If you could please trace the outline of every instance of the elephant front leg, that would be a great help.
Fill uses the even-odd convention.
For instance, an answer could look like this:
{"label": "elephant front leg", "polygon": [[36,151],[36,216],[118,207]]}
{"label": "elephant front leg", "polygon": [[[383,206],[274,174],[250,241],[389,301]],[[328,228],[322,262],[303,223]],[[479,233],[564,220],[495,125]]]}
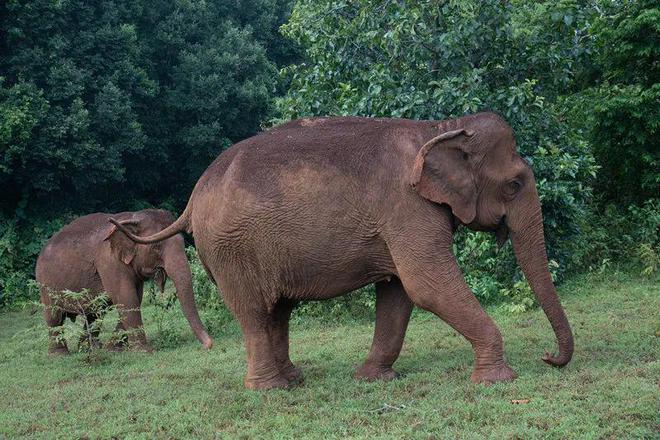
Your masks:
{"label": "elephant front leg", "polygon": [[[464,336],[472,345],[475,356],[475,366],[471,378],[472,382],[489,384],[501,381],[510,381],[517,377],[516,373],[506,364],[501,334],[492,320],[485,312],[476,299],[463,279],[458,267],[453,267],[449,270],[438,268],[435,272],[439,277],[432,282],[413,275],[402,278],[406,290],[417,305],[435,314]],[[430,273],[423,269],[416,273],[423,274]]]}
{"label": "elephant front leg", "polygon": [[449,230],[440,231],[429,237],[418,237],[417,248],[411,248],[408,244],[400,243],[402,247],[395,247],[392,254],[400,278],[404,288],[411,300],[418,306],[435,314],[464,336],[472,345],[475,356],[475,367],[470,379],[474,382],[487,384],[515,379],[517,375],[507,364],[504,357],[503,341],[500,332],[491,318],[487,315],[466,283],[451,250],[451,236]]}
{"label": "elephant front leg", "polygon": [[117,307],[119,313],[121,324],[124,330],[127,340],[128,347],[138,351],[150,352],[154,350],[147,341],[140,312],[140,305],[136,302],[128,302],[128,304],[118,304]]}
{"label": "elephant front leg", "polygon": [[399,375],[391,368],[393,364],[399,356],[412,310],[413,304],[407,295],[398,279],[394,279],[388,282],[380,282],[376,284],[376,318],[374,335],[370,351],[365,362],[355,373],[354,378],[368,380],[390,380],[395,378]]}
{"label": "elephant front leg", "polygon": [[48,353],[55,356],[60,355],[67,355],[69,352],[67,345],[62,333],[62,325],[64,324],[65,316],[63,312],[56,306],[51,304],[44,305],[44,318],[47,325],[49,334]]}
{"label": "elephant front leg", "polygon": [[105,290],[112,303],[117,308],[121,324],[125,332],[129,347],[141,351],[151,352],[153,349],[147,342],[142,320],[140,308],[142,283],[136,283],[134,276],[129,267],[116,264],[113,263],[105,266],[99,272]]}

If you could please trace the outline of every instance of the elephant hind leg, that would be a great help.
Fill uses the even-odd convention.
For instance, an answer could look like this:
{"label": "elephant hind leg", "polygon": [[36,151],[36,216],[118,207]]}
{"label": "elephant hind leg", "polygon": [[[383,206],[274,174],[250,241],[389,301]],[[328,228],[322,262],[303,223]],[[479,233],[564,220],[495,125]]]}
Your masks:
{"label": "elephant hind leg", "polygon": [[275,351],[272,344],[271,331],[274,326],[273,315],[266,310],[261,310],[252,306],[247,310],[241,310],[236,314],[242,329],[246,347],[247,357],[247,373],[244,383],[247,388],[263,390],[277,388],[288,388],[289,380],[281,373]]}
{"label": "elephant hind leg", "polygon": [[48,327],[49,336],[48,353],[51,355],[63,355],[70,354],[62,332],[62,328],[66,315],[58,306],[50,303],[48,303],[44,305],[44,310],[43,312],[45,321]]}
{"label": "elephant hind leg", "polygon": [[303,378],[302,371],[292,363],[289,356],[289,321],[295,302],[286,299],[282,299],[275,305],[269,321],[269,335],[278,369],[283,376],[288,380],[290,384],[296,384],[302,382]]}
{"label": "elephant hind leg", "polygon": [[413,303],[408,297],[399,280],[394,279],[388,282],[384,281],[376,284],[376,320],[373,340],[371,348],[366,360],[362,366],[358,368],[354,376],[357,379],[363,379],[368,381],[379,380],[390,380],[395,378],[399,375],[391,367],[398,357],[402,347],[406,331],[413,307]]}

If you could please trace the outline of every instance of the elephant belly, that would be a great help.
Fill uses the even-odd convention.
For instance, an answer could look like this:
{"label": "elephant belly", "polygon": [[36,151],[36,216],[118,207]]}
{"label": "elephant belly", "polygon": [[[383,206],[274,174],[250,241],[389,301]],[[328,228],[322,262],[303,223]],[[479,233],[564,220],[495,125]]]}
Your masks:
{"label": "elephant belly", "polygon": [[[37,269],[37,279],[42,292],[41,302],[47,305],[54,305],[66,312],[76,314],[91,307],[91,300],[96,297],[104,291],[100,278],[91,262],[79,262],[75,264],[68,260],[66,265],[59,261],[41,260]],[[79,299],[65,294],[66,291],[78,293],[85,292]]]}
{"label": "elephant belly", "polygon": [[[214,267],[213,274],[223,294],[235,295],[241,297],[249,296],[253,294],[262,297],[271,298],[273,302],[280,298],[286,298],[298,300],[318,300],[332,298],[349,292],[370,283],[390,278],[395,272],[388,264],[381,263],[371,257],[357,258],[348,258],[344,256],[297,254],[280,249],[280,253],[273,254],[264,250],[263,254],[250,256],[240,253],[223,254]],[[273,258],[258,258],[273,255]]]}
{"label": "elephant belly", "polygon": [[200,257],[213,276],[224,295],[234,296],[255,295],[275,300],[282,297],[297,299],[321,299],[334,297],[396,273],[387,247],[380,234],[374,211],[378,192],[363,191],[364,184],[339,170],[323,168],[304,163],[296,165],[275,164],[271,167],[262,167],[239,157],[228,166],[223,176],[212,178],[195,194],[192,220],[193,232]]}
{"label": "elephant belly", "polygon": [[[267,220],[243,222],[239,219],[233,224],[242,223],[243,227],[227,227],[214,234],[212,240],[196,240],[200,256],[213,275],[224,295],[259,295],[275,300],[279,298],[304,299],[325,299],[341,295],[370,283],[385,279],[396,274],[387,246],[377,234],[361,232],[353,225],[336,224],[331,227],[312,221],[301,221],[302,216],[290,212],[280,214],[279,222],[275,224]],[[287,219],[288,215],[296,218]]]}

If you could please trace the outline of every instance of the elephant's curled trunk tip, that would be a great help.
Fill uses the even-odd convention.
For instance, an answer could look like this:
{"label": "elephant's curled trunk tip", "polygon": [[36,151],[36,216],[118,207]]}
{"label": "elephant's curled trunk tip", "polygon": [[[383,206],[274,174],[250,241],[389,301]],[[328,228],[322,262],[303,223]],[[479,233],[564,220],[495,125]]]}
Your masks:
{"label": "elephant's curled trunk tip", "polygon": [[559,368],[563,367],[569,363],[572,357],[572,350],[568,352],[563,352],[558,355],[556,355],[546,352],[542,358],[544,362],[552,366]]}

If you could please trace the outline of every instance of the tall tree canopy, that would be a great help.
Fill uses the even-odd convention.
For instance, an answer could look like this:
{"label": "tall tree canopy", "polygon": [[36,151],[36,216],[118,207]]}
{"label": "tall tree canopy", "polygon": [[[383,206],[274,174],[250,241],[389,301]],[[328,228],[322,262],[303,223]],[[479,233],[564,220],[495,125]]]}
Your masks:
{"label": "tall tree canopy", "polygon": [[0,2],[0,304],[10,302],[9,295],[25,295],[25,280],[31,276],[34,262],[43,242],[66,218],[98,210],[117,211],[155,205],[181,210],[200,174],[223,148],[258,131],[262,120],[268,117],[274,95],[284,90],[277,68],[296,59],[294,46],[277,32],[291,8],[289,0],[119,0],[96,2],[77,0],[11,0]]}
{"label": "tall tree canopy", "polygon": [[589,75],[582,84],[586,89],[570,98],[576,105],[575,122],[583,126],[601,169],[596,188],[605,200],[627,203],[643,201],[660,195],[660,63],[660,8],[656,1],[641,0],[637,1],[604,2],[601,13],[594,21],[591,31],[593,46],[593,63],[588,67]]}
{"label": "tall tree canopy", "polygon": [[20,1],[3,2],[0,12],[0,115],[0,185],[3,189],[2,210],[13,210],[19,204],[47,209],[123,209],[139,199],[155,205],[166,201],[180,208],[201,172],[223,147],[255,133],[269,110],[271,99],[281,86],[276,67],[291,60],[294,53],[277,31],[289,8],[288,2],[272,0],[235,1],[200,1],[120,0],[101,2],[36,0]]}

